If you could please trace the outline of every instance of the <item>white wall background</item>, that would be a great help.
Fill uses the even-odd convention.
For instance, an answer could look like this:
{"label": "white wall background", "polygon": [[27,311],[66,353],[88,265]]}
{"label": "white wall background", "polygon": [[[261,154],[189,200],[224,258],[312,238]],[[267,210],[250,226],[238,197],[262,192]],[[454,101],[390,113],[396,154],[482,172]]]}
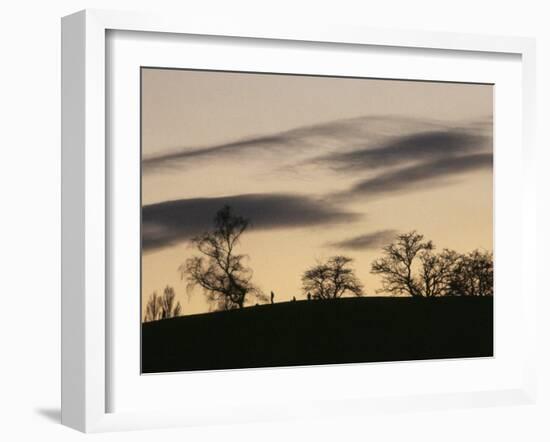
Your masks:
{"label": "white wall background", "polygon": [[[279,441],[283,439],[302,440],[451,441],[477,440],[528,441],[550,440],[550,313],[549,290],[539,284],[540,397],[537,405],[532,406],[368,416],[361,420],[344,419],[175,430],[167,430],[85,436],[59,425],[60,387],[60,94],[60,17],[83,8],[100,8],[165,11],[169,13],[226,16],[268,17],[275,22],[289,20],[306,23],[347,23],[365,26],[535,36],[538,44],[538,142],[540,151],[538,169],[542,204],[550,189],[548,173],[550,139],[547,128],[550,117],[550,15],[544,1],[528,0],[509,2],[486,0],[427,0],[359,1],[337,0],[329,2],[298,0],[248,1],[182,0],[52,0],[13,0],[0,5],[0,293],[2,297],[0,314],[0,440],[43,440],[74,441],[90,437],[102,441],[149,440],[153,438],[183,441],[245,440]],[[545,201],[539,217],[539,275],[544,277],[547,258],[541,251],[550,246],[544,226],[550,226],[548,206]]]}

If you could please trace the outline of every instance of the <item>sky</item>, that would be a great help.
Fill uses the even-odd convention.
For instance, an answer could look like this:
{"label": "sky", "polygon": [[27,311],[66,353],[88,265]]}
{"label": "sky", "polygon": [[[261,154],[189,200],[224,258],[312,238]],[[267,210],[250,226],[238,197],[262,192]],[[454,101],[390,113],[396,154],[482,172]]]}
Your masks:
{"label": "sky", "polygon": [[241,239],[238,252],[248,254],[247,264],[254,270],[253,282],[267,293],[274,291],[276,303],[302,297],[301,274],[318,261],[341,254],[351,257],[356,274],[364,284],[367,296],[377,295],[380,284],[378,277],[370,274],[370,265],[397,233],[416,230],[435,242],[437,249],[450,248],[463,253],[478,248],[493,250],[493,184],[492,163],[493,85],[474,84],[182,70],[142,68],[142,303],[155,291],[160,294],[167,284],[173,287],[186,315],[205,312],[210,308],[199,288],[189,293],[177,267],[199,253],[191,247],[190,239],[211,227],[215,213],[227,203],[237,213],[250,219],[251,225]]}

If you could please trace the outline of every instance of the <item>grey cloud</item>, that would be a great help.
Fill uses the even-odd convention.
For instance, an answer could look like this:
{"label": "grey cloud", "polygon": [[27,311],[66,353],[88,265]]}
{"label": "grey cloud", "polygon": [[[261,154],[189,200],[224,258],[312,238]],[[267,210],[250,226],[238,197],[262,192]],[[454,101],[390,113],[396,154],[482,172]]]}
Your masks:
{"label": "grey cloud", "polygon": [[381,230],[350,238],[336,242],[328,243],[326,246],[340,249],[357,250],[377,249],[390,243],[394,239],[398,232],[395,230]]}
{"label": "grey cloud", "polygon": [[420,186],[440,184],[450,180],[453,175],[481,169],[492,169],[493,157],[491,153],[481,153],[457,157],[443,158],[418,164],[383,173],[375,177],[361,181],[356,184],[350,189],[337,196],[368,196],[380,194],[412,191],[416,189]]}
{"label": "grey cloud", "polygon": [[189,239],[210,228],[216,212],[224,206],[229,205],[238,214],[250,219],[251,223],[251,230],[257,230],[304,227],[354,221],[360,219],[361,215],[341,209],[323,200],[301,195],[277,194],[250,194],[224,197],[183,199],[147,205],[142,208],[142,246],[145,251],[165,247]]}
{"label": "grey cloud", "polygon": [[383,168],[425,160],[432,160],[453,157],[483,150],[485,146],[490,145],[488,137],[463,130],[450,130],[427,131],[396,137],[375,148],[366,148],[348,152],[331,154],[317,159],[318,163],[325,164],[336,170],[359,170]]}
{"label": "grey cloud", "polygon": [[150,172],[161,168],[172,167],[174,162],[181,163],[198,159],[206,159],[218,156],[228,156],[245,150],[260,149],[265,149],[287,144],[292,139],[284,134],[280,134],[246,139],[234,142],[215,145],[203,148],[190,148],[179,150],[169,153],[149,157],[142,160],[143,172]]}
{"label": "grey cloud", "polygon": [[260,154],[268,154],[278,155],[292,149],[293,156],[301,152],[310,150],[312,154],[317,155],[324,150],[337,150],[355,148],[356,146],[375,145],[382,140],[392,136],[421,131],[436,130],[444,130],[447,126],[439,122],[421,120],[396,116],[366,116],[332,121],[309,126],[305,126],[276,133],[244,138],[239,140],[207,146],[187,146],[176,149],[170,152],[142,158],[142,165],[144,173],[149,173],[168,168],[188,166],[202,160],[225,159],[237,156],[241,158],[247,157],[256,157]]}
{"label": "grey cloud", "polygon": [[176,164],[179,166],[192,161],[216,158],[230,157],[236,155],[256,154],[263,151],[277,152],[282,149],[295,148],[304,148],[311,145],[343,136],[350,136],[355,127],[361,123],[360,119],[349,119],[302,127],[269,135],[244,138],[236,141],[200,147],[188,147],[177,149],[172,152],[143,158],[142,165],[144,172],[151,172],[163,168],[172,167]]}

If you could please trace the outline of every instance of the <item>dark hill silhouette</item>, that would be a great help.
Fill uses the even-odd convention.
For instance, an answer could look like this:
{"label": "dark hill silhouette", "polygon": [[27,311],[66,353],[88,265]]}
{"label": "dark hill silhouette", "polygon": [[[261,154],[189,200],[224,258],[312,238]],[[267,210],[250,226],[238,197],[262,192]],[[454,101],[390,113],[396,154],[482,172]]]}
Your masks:
{"label": "dark hill silhouette", "polygon": [[345,363],[476,357],[493,356],[493,297],[466,297],[421,299],[377,297],[364,297],[314,301],[298,301],[255,306],[242,309],[187,316],[142,324],[142,373],[181,371]]}

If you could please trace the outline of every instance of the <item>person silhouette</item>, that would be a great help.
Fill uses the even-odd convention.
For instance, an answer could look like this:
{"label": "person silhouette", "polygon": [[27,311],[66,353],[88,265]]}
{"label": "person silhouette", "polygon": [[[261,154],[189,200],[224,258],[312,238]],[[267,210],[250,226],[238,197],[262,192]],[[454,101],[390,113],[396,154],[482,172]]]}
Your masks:
{"label": "person silhouette", "polygon": [[311,294],[309,291],[307,294],[307,300],[310,301],[311,301]]}
{"label": "person silhouette", "polygon": [[274,304],[274,299],[275,295],[273,291],[271,291],[271,304]]}

